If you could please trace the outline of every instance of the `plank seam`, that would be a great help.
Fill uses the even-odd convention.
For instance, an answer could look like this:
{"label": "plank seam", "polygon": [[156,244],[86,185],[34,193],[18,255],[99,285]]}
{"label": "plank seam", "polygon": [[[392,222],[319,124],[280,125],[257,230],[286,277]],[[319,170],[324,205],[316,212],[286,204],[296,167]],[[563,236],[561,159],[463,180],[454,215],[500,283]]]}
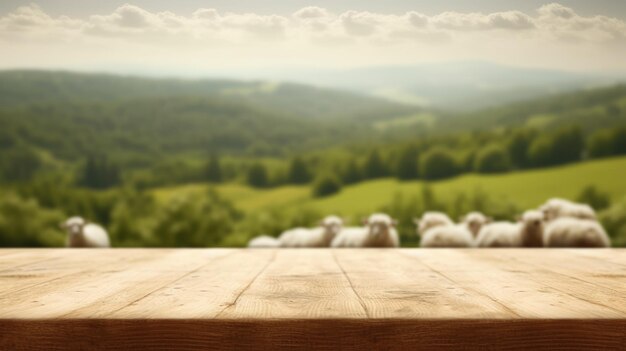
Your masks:
{"label": "plank seam", "polygon": [[353,283],[349,276],[343,267],[337,259],[335,251],[330,251],[332,252],[332,256],[334,260],[342,272],[344,276],[348,282],[352,290],[357,297],[360,304],[367,318],[369,319],[371,318],[370,313],[364,301],[360,295],[355,288]]}
{"label": "plank seam", "polygon": [[253,278],[238,294],[232,303],[227,304],[220,312],[216,314],[214,318],[218,318],[228,309],[236,305],[240,298],[252,285],[257,279],[269,266],[269,265],[275,261],[278,252],[279,251],[275,249],[271,258],[263,267]]}
{"label": "plank seam", "polygon": [[[521,319],[521,316],[513,310],[504,304],[493,297],[486,293],[470,287],[466,286],[461,286],[463,289],[471,291],[475,293],[486,297],[501,307],[508,312]],[[412,258],[432,271],[436,273],[444,278],[449,281],[457,285],[460,285],[445,274],[434,268],[430,265],[422,261],[417,259],[415,256],[402,252],[403,255],[408,256]]]}
{"label": "plank seam", "polygon": [[[617,290],[613,288],[603,284],[595,283],[589,281],[572,275],[567,274],[551,269],[547,269],[544,267],[533,262],[522,261],[514,257],[510,259],[519,263],[526,264],[530,264],[535,267],[541,271],[553,274],[561,275],[562,276],[575,280],[591,285],[593,285],[603,289],[610,290],[616,293],[622,293],[622,291]],[[499,256],[488,256],[493,257],[501,261],[502,261]],[[566,269],[568,268],[563,268]]]}
{"label": "plank seam", "polygon": [[[552,285],[547,285],[548,287],[563,294],[571,297],[578,300],[586,302],[590,304],[609,309],[620,314],[625,315],[624,311],[616,309],[613,307],[598,303],[570,293]],[[537,269],[542,272],[552,274],[557,274],[569,278],[573,278],[582,282],[588,284],[604,289],[615,291],[615,290],[608,288],[604,288],[604,286],[593,284],[581,279],[547,269],[535,264],[531,263]],[[503,260],[496,256],[486,256],[489,257],[494,258],[501,263]],[[527,263],[514,258],[509,258],[519,263]]]}
{"label": "plank seam", "polygon": [[[152,294],[170,285],[175,283],[180,280],[202,269],[208,265],[214,263],[215,260],[211,260],[211,261],[201,265],[198,267],[169,282],[159,287],[154,289],[146,294],[117,309],[111,311],[108,315],[112,315],[142,300]],[[216,257],[215,259],[221,259],[228,256],[233,254],[233,252]],[[71,311],[68,315],[75,312],[76,311]]]}
{"label": "plank seam", "polygon": [[58,260],[62,258],[63,257],[49,257],[49,258],[33,261],[16,266],[12,266],[12,267],[6,269],[0,270],[0,274],[8,272],[11,272],[15,270],[29,265],[38,264],[49,261],[54,260]]}

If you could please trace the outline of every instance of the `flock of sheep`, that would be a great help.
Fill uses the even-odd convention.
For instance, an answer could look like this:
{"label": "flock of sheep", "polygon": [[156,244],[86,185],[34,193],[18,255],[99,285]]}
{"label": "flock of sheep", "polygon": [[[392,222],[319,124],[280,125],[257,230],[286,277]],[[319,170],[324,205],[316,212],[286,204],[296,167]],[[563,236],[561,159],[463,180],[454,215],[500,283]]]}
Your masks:
{"label": "flock of sheep", "polygon": [[[420,246],[428,248],[449,247],[463,248],[478,247],[610,247],[610,239],[597,220],[595,212],[590,206],[561,199],[551,199],[537,209],[525,211],[516,223],[503,221],[495,222],[480,212],[472,212],[463,217],[460,223],[454,223],[446,214],[439,212],[427,212],[419,219],[415,219],[418,234],[421,238]],[[254,238],[247,244],[251,248],[266,248],[331,247],[335,248],[350,247],[400,247],[399,237],[395,228],[397,223],[389,215],[377,213],[364,220],[363,227],[344,227],[342,219],[336,216],[329,216],[323,219],[317,228],[296,228],[285,231],[277,238],[265,235]]]}
{"label": "flock of sheep", "polygon": [[[421,247],[455,247],[459,248],[478,247],[610,247],[610,240],[604,229],[598,222],[594,210],[588,205],[571,202],[563,199],[551,199],[537,209],[525,211],[517,222],[494,222],[480,212],[472,212],[463,217],[457,225],[446,214],[439,212],[427,212],[419,219],[415,219]],[[329,216],[323,219],[317,228],[296,228],[285,231],[277,238],[265,235],[253,238],[247,246],[253,248],[343,247],[400,247],[400,239],[395,228],[397,224],[389,215],[377,213],[366,219],[361,227],[344,227],[344,221],[338,216]],[[67,232],[67,247],[110,247],[109,237],[105,229],[80,217],[71,217],[61,225]]]}

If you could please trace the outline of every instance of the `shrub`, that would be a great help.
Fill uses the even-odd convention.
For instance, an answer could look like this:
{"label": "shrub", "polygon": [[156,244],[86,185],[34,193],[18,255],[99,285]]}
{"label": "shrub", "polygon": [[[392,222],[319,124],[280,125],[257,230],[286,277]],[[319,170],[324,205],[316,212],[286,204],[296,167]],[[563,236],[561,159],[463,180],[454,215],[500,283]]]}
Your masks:
{"label": "shrub", "polygon": [[608,208],[610,205],[610,198],[609,194],[601,192],[593,185],[588,185],[590,186],[585,187],[578,196],[577,199],[578,202],[585,203],[589,205],[598,211]]}
{"label": "shrub", "polygon": [[357,160],[352,159],[348,164],[342,173],[342,179],[344,184],[351,184],[359,182],[363,177],[362,173],[356,161]]}
{"label": "shrub", "polygon": [[209,182],[213,182],[217,183],[221,182],[223,178],[221,169],[221,165],[218,156],[212,155],[209,160],[206,166],[205,173],[206,178]]}
{"label": "shrub", "polygon": [[590,158],[596,158],[626,154],[626,126],[614,129],[602,130],[596,132],[589,137],[587,144],[588,153]]}
{"label": "shrub", "polygon": [[511,138],[508,144],[508,150],[510,157],[512,163],[518,168],[524,168],[529,166],[528,153],[529,148],[533,140],[533,133],[528,130],[519,130],[514,133]]}
{"label": "shrub", "polygon": [[408,180],[415,179],[419,176],[418,161],[418,150],[414,147],[407,147],[401,154],[397,165],[396,174],[397,178],[403,180]]}
{"label": "shrub", "polygon": [[384,177],[388,175],[388,171],[385,164],[384,164],[380,155],[378,151],[376,149],[370,153],[364,167],[364,172],[365,176],[369,179],[379,178]]}
{"label": "shrub", "polygon": [[621,199],[623,200],[617,202],[607,209],[599,213],[599,220],[605,228],[607,232],[611,237],[613,246],[626,246],[626,198]]}
{"label": "shrub", "polygon": [[457,166],[454,157],[448,150],[439,148],[434,148],[423,154],[420,160],[420,169],[422,173],[422,177],[428,180],[444,179],[453,176],[457,174]]}
{"label": "shrub", "polygon": [[3,194],[0,200],[0,246],[8,247],[35,247],[62,246],[64,242],[65,234],[60,230],[59,225],[64,219],[63,214],[59,211],[43,209],[35,199],[25,199],[10,193],[8,194]]}
{"label": "shrub", "polygon": [[255,163],[257,164],[252,165],[248,171],[247,180],[248,184],[254,187],[264,187],[268,186],[268,177],[266,168],[260,163]]}
{"label": "shrub", "polygon": [[288,177],[288,181],[293,184],[306,184],[311,180],[311,176],[308,168],[305,162],[301,158],[297,157],[291,161],[289,169]]}
{"label": "shrub", "polygon": [[218,245],[233,232],[235,221],[241,216],[230,203],[219,197],[215,191],[209,191],[205,196],[197,195],[187,195],[171,199],[157,214],[154,229],[154,245],[166,247],[209,247]]}
{"label": "shrub", "polygon": [[475,160],[474,167],[475,171],[481,173],[497,173],[509,171],[511,167],[511,163],[508,153],[502,148],[494,145],[492,146],[487,146],[479,152]]}
{"label": "shrub", "polygon": [[322,197],[331,195],[337,193],[341,190],[341,184],[339,180],[335,177],[326,175],[328,176],[323,176],[318,179],[315,183],[313,187],[313,197]]}

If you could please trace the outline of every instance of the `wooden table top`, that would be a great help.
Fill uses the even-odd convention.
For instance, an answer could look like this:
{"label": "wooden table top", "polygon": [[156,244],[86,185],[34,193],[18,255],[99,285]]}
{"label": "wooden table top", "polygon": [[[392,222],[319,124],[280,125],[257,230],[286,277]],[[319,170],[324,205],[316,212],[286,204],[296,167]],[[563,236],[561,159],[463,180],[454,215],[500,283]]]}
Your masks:
{"label": "wooden table top", "polygon": [[[626,345],[626,249],[479,249],[469,250],[447,249],[37,249],[0,249],[0,348],[25,349],[66,345],[107,348],[113,345],[130,348],[149,345],[153,348],[163,348],[184,335],[182,346],[205,346],[220,340],[219,346],[278,348],[289,346],[337,346],[338,336],[360,339],[347,345],[363,347],[386,341],[384,336],[374,337],[384,329],[393,335],[395,349],[431,340],[430,346],[468,346],[467,338],[477,338],[475,346],[494,346],[494,338],[503,342],[498,346],[515,345],[512,340],[522,336],[526,346],[549,340],[565,347],[575,339],[579,346],[595,346],[601,340],[604,347]],[[492,339],[479,343],[481,334]]]}

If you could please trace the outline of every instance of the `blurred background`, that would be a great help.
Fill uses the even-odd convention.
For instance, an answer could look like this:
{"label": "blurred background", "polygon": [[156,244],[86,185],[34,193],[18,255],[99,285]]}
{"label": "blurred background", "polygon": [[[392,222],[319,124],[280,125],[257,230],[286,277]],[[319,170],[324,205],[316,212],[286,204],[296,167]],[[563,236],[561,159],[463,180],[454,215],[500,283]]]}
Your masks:
{"label": "blurred background", "polygon": [[4,0],[0,7],[0,247],[64,246],[65,234],[58,223],[78,214],[105,227],[116,247],[189,247],[244,246],[250,238],[262,234],[276,235],[289,227],[313,225],[328,213],[343,216],[353,225],[376,210],[398,219],[403,246],[416,247],[418,240],[412,220],[426,210],[442,210],[455,219],[473,209],[506,220],[555,196],[593,205],[615,246],[626,246],[626,4],[622,0],[545,2],[539,1],[390,1],[370,3],[351,1],[268,1],[251,4],[243,1],[154,1],[118,2],[41,0],[36,3]]}

